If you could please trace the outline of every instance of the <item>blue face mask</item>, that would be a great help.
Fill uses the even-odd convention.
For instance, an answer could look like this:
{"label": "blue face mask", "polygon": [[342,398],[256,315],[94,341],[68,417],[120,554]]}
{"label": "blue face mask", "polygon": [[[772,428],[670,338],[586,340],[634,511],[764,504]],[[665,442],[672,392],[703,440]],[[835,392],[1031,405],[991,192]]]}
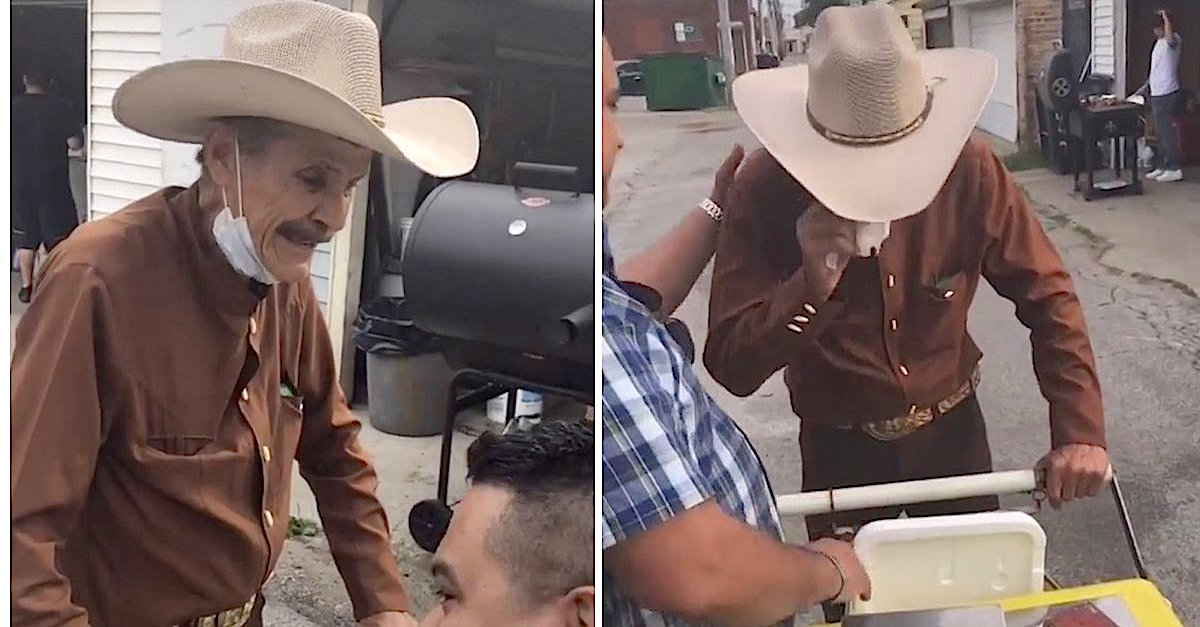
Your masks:
{"label": "blue face mask", "polygon": [[258,251],[254,245],[248,223],[244,214],[240,162],[240,147],[235,137],[235,162],[238,190],[239,217],[235,218],[224,187],[222,188],[223,208],[217,215],[213,223],[212,232],[218,245],[233,268],[243,275],[266,285],[271,285],[277,282],[262,263]]}

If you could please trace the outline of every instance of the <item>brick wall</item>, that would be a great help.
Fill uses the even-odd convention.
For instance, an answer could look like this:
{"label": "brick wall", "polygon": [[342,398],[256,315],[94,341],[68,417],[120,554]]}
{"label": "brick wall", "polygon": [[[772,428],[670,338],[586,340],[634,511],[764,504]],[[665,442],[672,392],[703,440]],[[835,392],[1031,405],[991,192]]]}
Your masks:
{"label": "brick wall", "polygon": [[[717,26],[718,16],[715,0],[604,0],[602,5],[605,34],[617,60],[634,59],[650,54],[669,52],[706,52],[716,57],[720,57]],[[692,42],[675,42],[674,27],[675,22],[691,23],[699,30],[700,40]],[[731,20],[749,25],[749,3],[744,0],[730,0]],[[742,67],[743,46],[740,30],[735,30],[733,34],[738,67]]]}
{"label": "brick wall", "polygon": [[1062,39],[1062,0],[1015,0],[1015,20],[1017,27],[1016,56],[1018,83],[1018,108],[1019,114],[1018,143],[1037,145],[1036,97],[1035,84],[1037,75],[1044,67],[1054,50],[1054,41]]}

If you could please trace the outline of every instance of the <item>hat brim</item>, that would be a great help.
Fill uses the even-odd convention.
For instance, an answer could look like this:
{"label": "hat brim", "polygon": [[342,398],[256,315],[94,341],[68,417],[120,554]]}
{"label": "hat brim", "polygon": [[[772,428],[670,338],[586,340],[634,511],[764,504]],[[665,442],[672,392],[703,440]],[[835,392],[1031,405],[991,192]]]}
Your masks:
{"label": "hat brim", "polygon": [[346,100],[319,85],[298,76],[262,65],[225,59],[193,59],[168,63],[144,70],[123,83],[112,100],[114,116],[122,124],[138,132],[164,140],[189,143],[203,143],[214,119],[225,117],[264,117],[320,131],[386,156],[403,158],[428,174],[444,179],[464,175],[475,167],[479,152],[479,130],[469,106],[455,99],[439,97],[406,100],[383,107],[384,127],[377,125]]}
{"label": "hat brim", "polygon": [[867,146],[853,146],[831,141],[812,127],[805,112],[810,82],[807,65],[752,71],[736,79],[732,87],[735,106],[744,123],[782,167],[828,209],[846,219],[865,222],[895,221],[919,213],[933,201],[951,172],[985,107],[997,77],[997,61],[989,54],[968,48],[920,51],[921,65],[934,93],[930,114],[917,130],[897,141]]}

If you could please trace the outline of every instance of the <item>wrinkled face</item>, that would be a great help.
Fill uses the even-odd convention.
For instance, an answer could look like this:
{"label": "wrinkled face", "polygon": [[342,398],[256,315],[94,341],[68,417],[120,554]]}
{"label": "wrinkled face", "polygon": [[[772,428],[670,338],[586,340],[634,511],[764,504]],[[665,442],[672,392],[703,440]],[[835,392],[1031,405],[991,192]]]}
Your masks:
{"label": "wrinkled face", "polygon": [[307,275],[316,246],[331,239],[347,222],[355,188],[368,172],[372,155],[370,151],[318,131],[297,127],[268,145],[261,154],[249,155],[241,149],[241,208],[239,202],[233,130],[219,125],[206,144],[206,165],[213,182],[225,190],[235,217],[245,215],[257,251],[265,268],[280,282],[298,282]]}
{"label": "wrinkled face", "polygon": [[485,485],[475,485],[470,488],[456,509],[447,532],[438,549],[433,562],[434,585],[442,594],[444,601],[425,618],[422,627],[561,627],[594,625],[594,591],[591,587],[577,589],[549,601],[531,602],[523,596],[519,583],[513,580],[511,572],[488,545],[490,531],[506,510],[511,500],[511,494],[507,489]]}
{"label": "wrinkled face", "polygon": [[611,177],[617,156],[621,149],[623,144],[616,118],[616,109],[619,98],[619,83],[615,67],[615,62],[606,38],[603,42],[602,65],[602,96],[604,100],[602,104],[602,166],[603,180],[602,197],[604,206],[608,204],[609,190],[609,181]]}

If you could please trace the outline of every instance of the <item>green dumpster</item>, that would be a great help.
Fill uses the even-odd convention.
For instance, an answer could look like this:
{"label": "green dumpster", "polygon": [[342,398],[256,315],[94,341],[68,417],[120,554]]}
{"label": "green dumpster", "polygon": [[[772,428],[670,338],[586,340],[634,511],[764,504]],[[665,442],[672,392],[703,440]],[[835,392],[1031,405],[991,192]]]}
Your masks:
{"label": "green dumpster", "polygon": [[726,82],[721,60],[702,53],[665,53],[646,56],[640,63],[646,92],[648,111],[677,111],[702,109],[726,104]]}

